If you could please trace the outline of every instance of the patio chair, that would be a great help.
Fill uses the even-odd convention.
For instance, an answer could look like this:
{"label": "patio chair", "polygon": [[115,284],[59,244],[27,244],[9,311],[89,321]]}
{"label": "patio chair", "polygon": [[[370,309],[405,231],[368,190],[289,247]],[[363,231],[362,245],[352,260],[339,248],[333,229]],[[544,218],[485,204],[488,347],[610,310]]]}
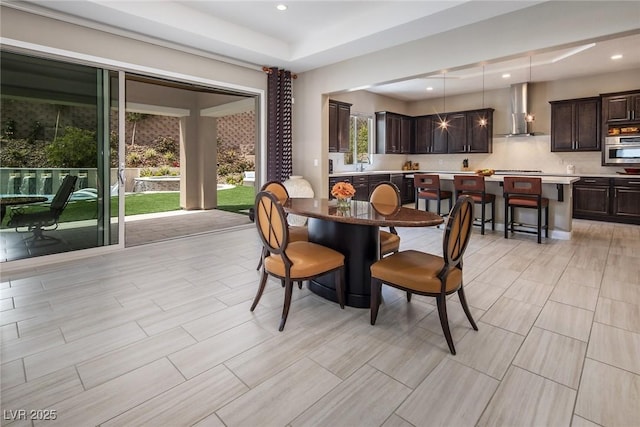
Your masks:
{"label": "patio chair", "polygon": [[[32,232],[34,241],[39,240],[59,240],[43,234],[44,231],[52,231],[58,228],[58,219],[66,207],[73,192],[77,180],[77,176],[67,175],[50,203],[48,210],[29,212],[21,208],[12,210],[7,226],[16,228],[16,232]],[[26,226],[26,230],[20,231],[19,229]]]}

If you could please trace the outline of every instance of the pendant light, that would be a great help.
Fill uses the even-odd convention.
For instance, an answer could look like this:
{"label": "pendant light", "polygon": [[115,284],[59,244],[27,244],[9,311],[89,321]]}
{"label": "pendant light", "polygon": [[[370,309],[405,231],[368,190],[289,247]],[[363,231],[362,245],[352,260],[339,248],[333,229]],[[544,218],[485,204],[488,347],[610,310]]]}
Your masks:
{"label": "pendant light", "polygon": [[[482,71],[482,108],[484,111],[484,105],[485,105],[484,101],[485,97],[485,67],[483,64]],[[487,124],[487,120],[483,112],[481,117],[479,121],[479,125],[484,128]]]}
{"label": "pendant light", "polygon": [[443,106],[442,117],[441,115],[440,120],[439,127],[442,129],[446,129],[448,125],[448,123],[446,120],[446,116],[444,116],[444,115],[446,111],[446,72],[443,72]]}
{"label": "pendant light", "polygon": [[[527,112],[525,116],[525,120],[528,124],[529,123],[533,122],[535,119],[535,114],[531,113],[532,112]],[[529,59],[529,83],[531,83],[532,77],[531,79],[532,73],[532,57],[530,54]]]}

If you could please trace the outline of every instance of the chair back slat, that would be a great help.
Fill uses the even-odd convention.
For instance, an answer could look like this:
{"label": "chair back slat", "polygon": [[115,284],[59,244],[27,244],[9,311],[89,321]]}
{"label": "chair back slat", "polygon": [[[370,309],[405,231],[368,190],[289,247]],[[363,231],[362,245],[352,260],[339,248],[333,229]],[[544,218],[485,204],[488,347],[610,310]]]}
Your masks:
{"label": "chair back slat", "polygon": [[414,186],[416,189],[433,190],[440,190],[440,179],[439,175],[425,174],[414,174]]}
{"label": "chair back slat", "polygon": [[473,201],[468,195],[459,197],[450,214],[447,224],[443,241],[443,256],[445,263],[450,267],[457,266],[460,262],[470,239],[473,220]]}
{"label": "chair back slat", "polygon": [[510,177],[504,176],[504,193],[510,194],[519,194],[535,196],[542,194],[541,178],[537,177]]}
{"label": "chair back slat", "polygon": [[288,228],[284,211],[281,204],[273,193],[266,191],[261,191],[256,195],[255,204],[255,223],[264,246],[272,253],[277,254],[283,253],[286,249],[288,240]]}
{"label": "chair back slat", "polygon": [[77,179],[77,176],[70,175],[66,175],[64,178],[62,183],[51,202],[50,207],[50,211],[54,213],[61,213],[66,206],[74,190]]}
{"label": "chair back slat", "polygon": [[283,204],[288,200],[289,196],[288,192],[285,186],[281,182],[277,181],[270,181],[265,183],[261,189],[261,191],[268,191],[274,194],[277,198],[280,203]]}
{"label": "chair back slat", "polygon": [[476,192],[480,193],[485,191],[485,180],[484,176],[476,175],[454,175],[454,187],[457,192]]}

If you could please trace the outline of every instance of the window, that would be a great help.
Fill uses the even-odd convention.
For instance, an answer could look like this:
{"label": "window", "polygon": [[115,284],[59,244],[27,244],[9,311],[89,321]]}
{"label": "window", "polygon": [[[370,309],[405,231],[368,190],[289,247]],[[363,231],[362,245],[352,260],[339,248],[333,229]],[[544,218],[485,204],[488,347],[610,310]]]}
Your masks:
{"label": "window", "polygon": [[345,164],[364,163],[371,163],[372,144],[373,138],[374,119],[372,115],[358,114],[356,113],[351,115],[350,120],[350,152],[345,153]]}

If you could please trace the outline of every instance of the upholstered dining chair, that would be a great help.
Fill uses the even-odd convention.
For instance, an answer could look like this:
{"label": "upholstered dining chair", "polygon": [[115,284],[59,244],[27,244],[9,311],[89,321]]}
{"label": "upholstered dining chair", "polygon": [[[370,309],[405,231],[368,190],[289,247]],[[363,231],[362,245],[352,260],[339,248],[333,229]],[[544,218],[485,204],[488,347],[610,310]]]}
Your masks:
{"label": "upholstered dining chair", "polygon": [[435,297],[441,325],[450,351],[454,356],[456,352],[449,326],[446,305],[446,299],[447,295],[457,292],[463,309],[473,329],[479,330],[471,315],[466,299],[463,287],[463,255],[469,242],[473,220],[473,200],[468,196],[460,196],[456,202],[449,216],[443,238],[443,257],[414,250],[401,251],[379,260],[371,266],[371,296],[370,304],[371,324],[375,325],[381,299],[381,288],[383,284],[391,286],[406,291],[409,303],[413,294]]}
{"label": "upholstered dining chair", "polygon": [[[495,194],[487,193],[485,186],[485,177],[481,175],[454,175],[454,182],[455,196],[456,200],[460,195],[467,195],[471,197],[475,204],[481,204],[481,216],[480,220],[481,234],[485,235],[485,222],[491,221],[492,230],[495,230]],[[486,217],[486,210],[485,208],[488,203],[491,207],[491,218],[487,221]]]}
{"label": "upholstered dining chair", "polygon": [[[400,192],[396,185],[389,181],[382,181],[376,185],[370,195],[369,200],[375,210],[383,215],[391,215],[397,212],[401,204],[401,199]],[[395,228],[391,226],[388,231],[380,230],[379,234],[380,246],[380,258],[391,253],[395,253],[399,251],[400,243],[400,238]]]}
{"label": "upholstered dining chair", "polygon": [[344,308],[345,297],[343,284],[345,279],[344,264],[344,255],[330,248],[314,243],[306,241],[291,242],[289,236],[289,229],[283,208],[277,197],[272,192],[262,191],[256,195],[255,204],[255,222],[260,237],[267,254],[263,261],[261,279],[259,287],[250,310],[254,311],[263,293],[269,275],[280,279],[284,286],[285,294],[283,310],[279,327],[279,331],[283,330],[286,322],[291,302],[293,283],[312,279],[333,272],[335,276],[336,292],[340,306]]}
{"label": "upholstered dining chair", "polygon": [[[281,204],[284,204],[289,198],[288,192],[285,186],[279,181],[269,181],[262,186],[261,191],[268,191],[274,194]],[[308,228],[305,226],[289,226],[289,238],[291,242],[296,241],[308,241]],[[263,259],[268,255],[263,248],[257,269],[258,271],[262,265]]]}
{"label": "upholstered dining chair", "polygon": [[415,208],[418,209],[420,200],[425,200],[425,211],[428,211],[429,203],[430,200],[435,200],[437,205],[436,213],[444,217],[446,214],[441,213],[441,201],[444,199],[448,200],[449,204],[448,208],[450,210],[453,204],[453,193],[450,191],[441,189],[440,178],[438,174],[414,174],[414,186],[416,191]]}

